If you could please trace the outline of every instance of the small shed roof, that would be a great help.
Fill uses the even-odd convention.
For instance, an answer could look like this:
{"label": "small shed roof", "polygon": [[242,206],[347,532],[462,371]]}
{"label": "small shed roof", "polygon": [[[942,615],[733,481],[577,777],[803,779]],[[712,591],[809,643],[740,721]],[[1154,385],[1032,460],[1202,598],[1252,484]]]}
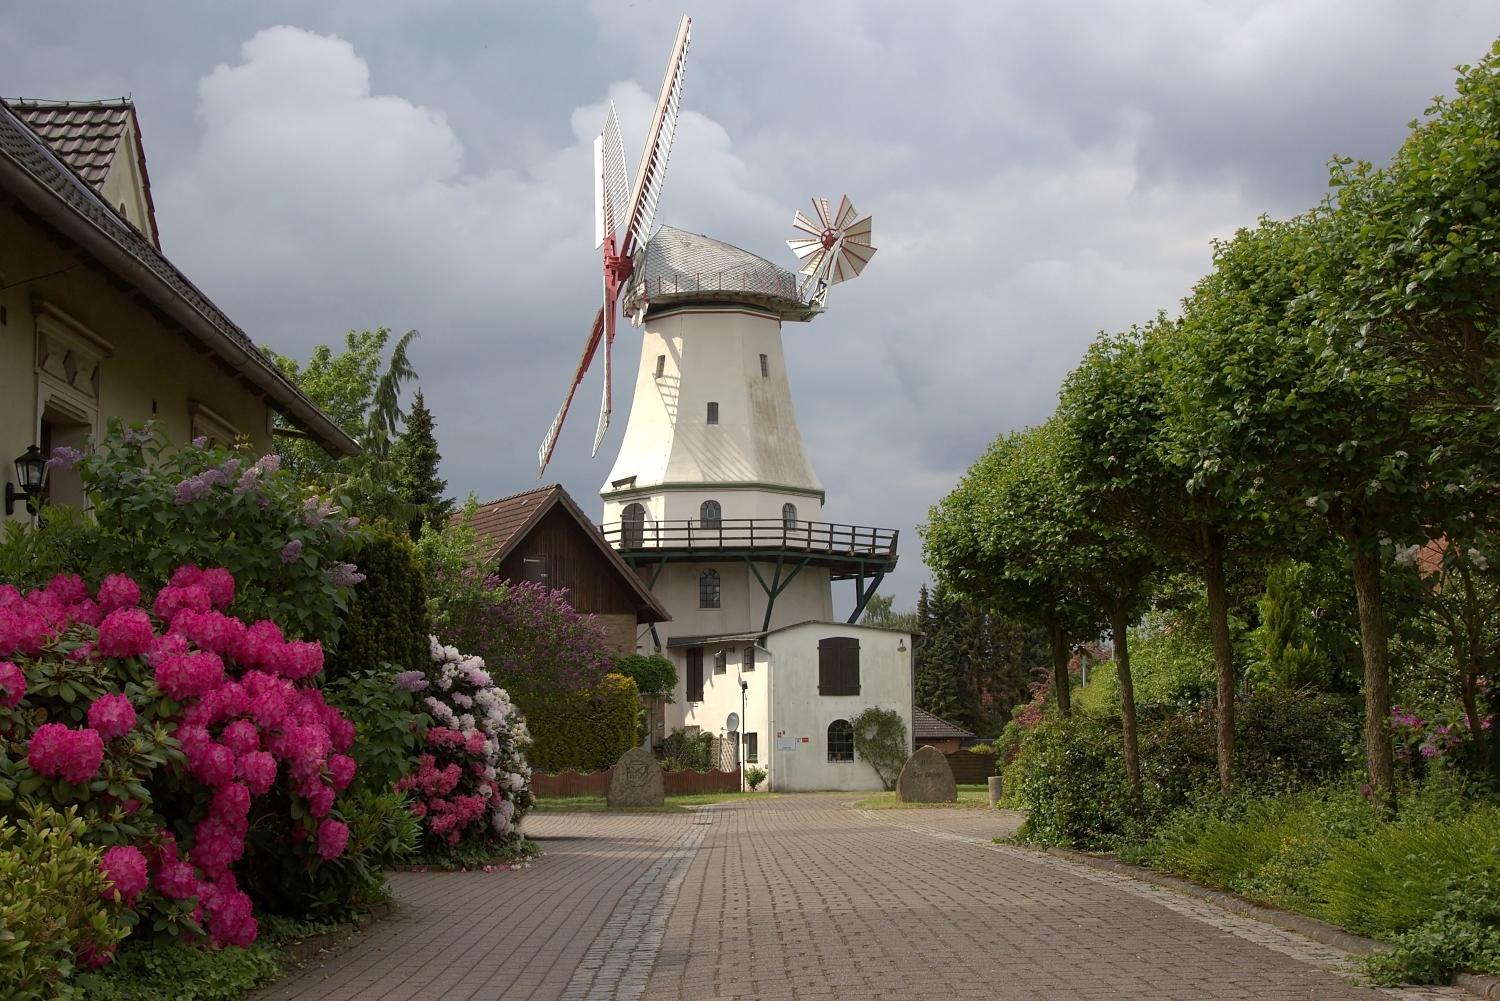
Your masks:
{"label": "small shed roof", "polygon": [[975,735],[940,718],[920,708],[913,708],[913,739],[919,741],[925,740],[936,741],[971,738]]}
{"label": "small shed roof", "polygon": [[[494,566],[506,559],[548,512],[557,507],[562,508],[597,547],[601,554],[635,593],[645,607],[645,614],[641,621],[666,622],[672,618],[636,573],[622,559],[587,516],[558,483],[482,504],[467,521],[474,531],[479,544],[481,561]],[[461,512],[452,516],[455,521],[463,519],[465,515]]]}

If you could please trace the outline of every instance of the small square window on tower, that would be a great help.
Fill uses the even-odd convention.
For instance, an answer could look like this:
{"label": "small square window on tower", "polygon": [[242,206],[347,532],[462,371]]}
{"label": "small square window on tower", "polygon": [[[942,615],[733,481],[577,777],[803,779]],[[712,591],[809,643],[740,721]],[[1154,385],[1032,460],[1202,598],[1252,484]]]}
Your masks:
{"label": "small square window on tower", "polygon": [[707,422],[710,426],[719,424],[719,402],[707,402]]}
{"label": "small square window on tower", "polygon": [[768,356],[764,354],[759,355],[760,365],[761,376],[764,378],[769,376],[768,365]]}

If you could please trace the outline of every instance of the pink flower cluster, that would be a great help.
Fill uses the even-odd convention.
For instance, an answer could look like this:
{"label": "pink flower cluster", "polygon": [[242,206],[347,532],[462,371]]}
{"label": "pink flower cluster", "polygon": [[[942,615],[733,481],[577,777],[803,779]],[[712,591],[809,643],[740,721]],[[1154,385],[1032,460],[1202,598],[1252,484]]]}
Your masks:
{"label": "pink flower cluster", "polygon": [[[121,574],[105,579],[95,600],[82,580],[65,574],[23,598],[14,588],[0,587],[0,656],[35,657],[67,629],[69,638],[84,637],[79,658],[144,657],[153,669],[157,689],[182,705],[174,735],[182,750],[188,775],[212,793],[207,815],[196,825],[191,849],[181,859],[173,836],[159,831],[145,855],[133,845],[111,847],[100,866],[110,880],[110,896],[130,907],[149,886],[171,901],[197,897],[199,916],[216,944],[249,945],[258,934],[249,897],[237,888],[230,866],[243,856],[253,800],[269,793],[281,774],[318,824],[313,849],[325,861],[343,854],[350,838],[347,825],[329,815],[339,792],[353,781],[357,765],[346,753],[356,740],[355,726],[305,682],[323,670],[323,652],[319,643],[287,639],[269,619],[249,626],[224,612],[234,600],[235,582],[227,570],[185,566],[155,595],[151,613],[142,608],[139,585]],[[99,774],[109,743],[125,736],[138,724],[136,708],[124,694],[105,694],[87,707],[88,730],[51,722],[40,726],[29,737],[27,763],[36,774],[82,786]],[[0,661],[0,704],[14,709],[26,693],[26,674],[13,662]]]}
{"label": "pink flower cluster", "polygon": [[82,785],[90,781],[97,773],[103,761],[104,743],[99,733],[91,729],[76,730],[60,723],[47,723],[39,727],[32,736],[28,751],[28,765],[39,775],[51,778],[60,778],[73,785]]}
{"label": "pink flower cluster", "polygon": [[395,788],[416,794],[411,813],[424,819],[429,832],[454,846],[469,833],[484,837],[513,835],[518,806],[523,811],[531,802],[529,787],[530,770],[520,750],[529,742],[524,721],[504,690],[496,687],[481,658],[465,656],[431,638],[432,664],[428,672],[404,671],[393,679],[393,686],[410,692],[429,691],[422,701],[437,722],[426,730],[425,743],[431,752],[419,756],[417,769],[403,777]]}

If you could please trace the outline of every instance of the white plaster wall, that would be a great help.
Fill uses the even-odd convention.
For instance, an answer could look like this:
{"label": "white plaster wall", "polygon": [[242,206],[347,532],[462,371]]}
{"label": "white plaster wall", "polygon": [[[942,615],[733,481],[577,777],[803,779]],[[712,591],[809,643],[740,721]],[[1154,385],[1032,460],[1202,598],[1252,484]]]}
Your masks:
{"label": "white plaster wall", "polygon": [[[664,642],[670,637],[717,635],[762,631],[767,600],[764,590],[743,561],[718,563],[669,564],[663,568],[652,590],[672,617],[670,622],[659,624],[656,630]],[[800,572],[777,598],[771,624],[774,628],[814,619],[826,620],[832,617],[832,598],[828,570],[808,566]],[[716,610],[699,608],[699,574],[707,568],[718,570],[721,583],[721,607]],[[775,573],[774,564],[756,564],[767,585],[772,583]],[[648,566],[643,573],[648,584],[655,569]],[[793,568],[783,566],[783,580]]]}
{"label": "white plaster wall", "polygon": [[[822,487],[809,463],[797,423],[785,366],[779,319],[746,307],[693,306],[647,318],[630,420],[615,465],[601,491],[609,500],[613,482],[635,476],[636,489],[664,483],[733,483],[782,485],[822,495]],[[719,403],[719,424],[707,424],[707,402]],[[656,376],[657,356],[665,356],[663,376]],[[768,375],[762,377],[759,358],[767,356]],[[686,517],[668,511],[665,517]]]}
{"label": "white plaster wall", "polygon": [[[742,665],[744,642],[708,645],[704,647],[704,701],[689,704],[685,700],[685,650],[672,650],[680,679],[676,705],[668,705],[667,728],[695,726],[721,737],[726,736],[725,723],[730,712],[741,713],[742,722],[739,733],[754,732],[759,734],[759,761],[764,768],[769,728],[768,675],[766,653],[758,651],[754,670],[744,671]],[[714,674],[714,656],[721,648],[729,655],[725,674]],[[742,678],[747,682],[743,712],[739,682]]]}
{"label": "white plaster wall", "polygon": [[[769,686],[773,711],[766,725],[771,734],[769,747],[763,743],[761,756],[772,791],[858,790],[880,790],[884,788],[873,768],[861,760],[850,762],[829,762],[827,752],[827,726],[838,719],[849,720],[871,705],[899,712],[910,735],[912,722],[911,634],[830,622],[812,622],[771,633],[764,642],[772,660]],[[826,637],[856,637],[860,643],[860,672],[861,692],[859,696],[819,696],[818,691],[818,641]],[[781,750],[778,735],[794,739],[794,750]]]}

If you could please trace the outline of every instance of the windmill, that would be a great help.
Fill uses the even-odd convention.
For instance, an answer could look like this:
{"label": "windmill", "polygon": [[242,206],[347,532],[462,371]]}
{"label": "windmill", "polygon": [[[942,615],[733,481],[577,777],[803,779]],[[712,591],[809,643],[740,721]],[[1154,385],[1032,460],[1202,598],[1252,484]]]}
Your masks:
{"label": "windmill", "polygon": [[870,245],[872,216],[855,221],[858,214],[848,197],[843,196],[836,213],[831,214],[828,199],[814,198],[813,203],[818,222],[813,221],[799,211],[795,213],[793,227],[811,235],[785,241],[799,259],[805,261],[799,273],[805,276],[799,290],[799,297],[819,307],[825,306],[828,287],[859,275],[877,250]]}
{"label": "windmill", "polygon": [[682,16],[638,169],[632,185],[613,101],[603,130],[594,143],[595,179],[595,243],[603,251],[603,303],[598,310],[567,394],[538,451],[538,480],[545,471],[576,390],[584,378],[602,342],[605,368],[601,410],[592,454],[596,454],[608,428],[612,404],[612,347],[621,292],[633,272],[635,254],[649,239],[673,139],[690,36],[691,18]]}

